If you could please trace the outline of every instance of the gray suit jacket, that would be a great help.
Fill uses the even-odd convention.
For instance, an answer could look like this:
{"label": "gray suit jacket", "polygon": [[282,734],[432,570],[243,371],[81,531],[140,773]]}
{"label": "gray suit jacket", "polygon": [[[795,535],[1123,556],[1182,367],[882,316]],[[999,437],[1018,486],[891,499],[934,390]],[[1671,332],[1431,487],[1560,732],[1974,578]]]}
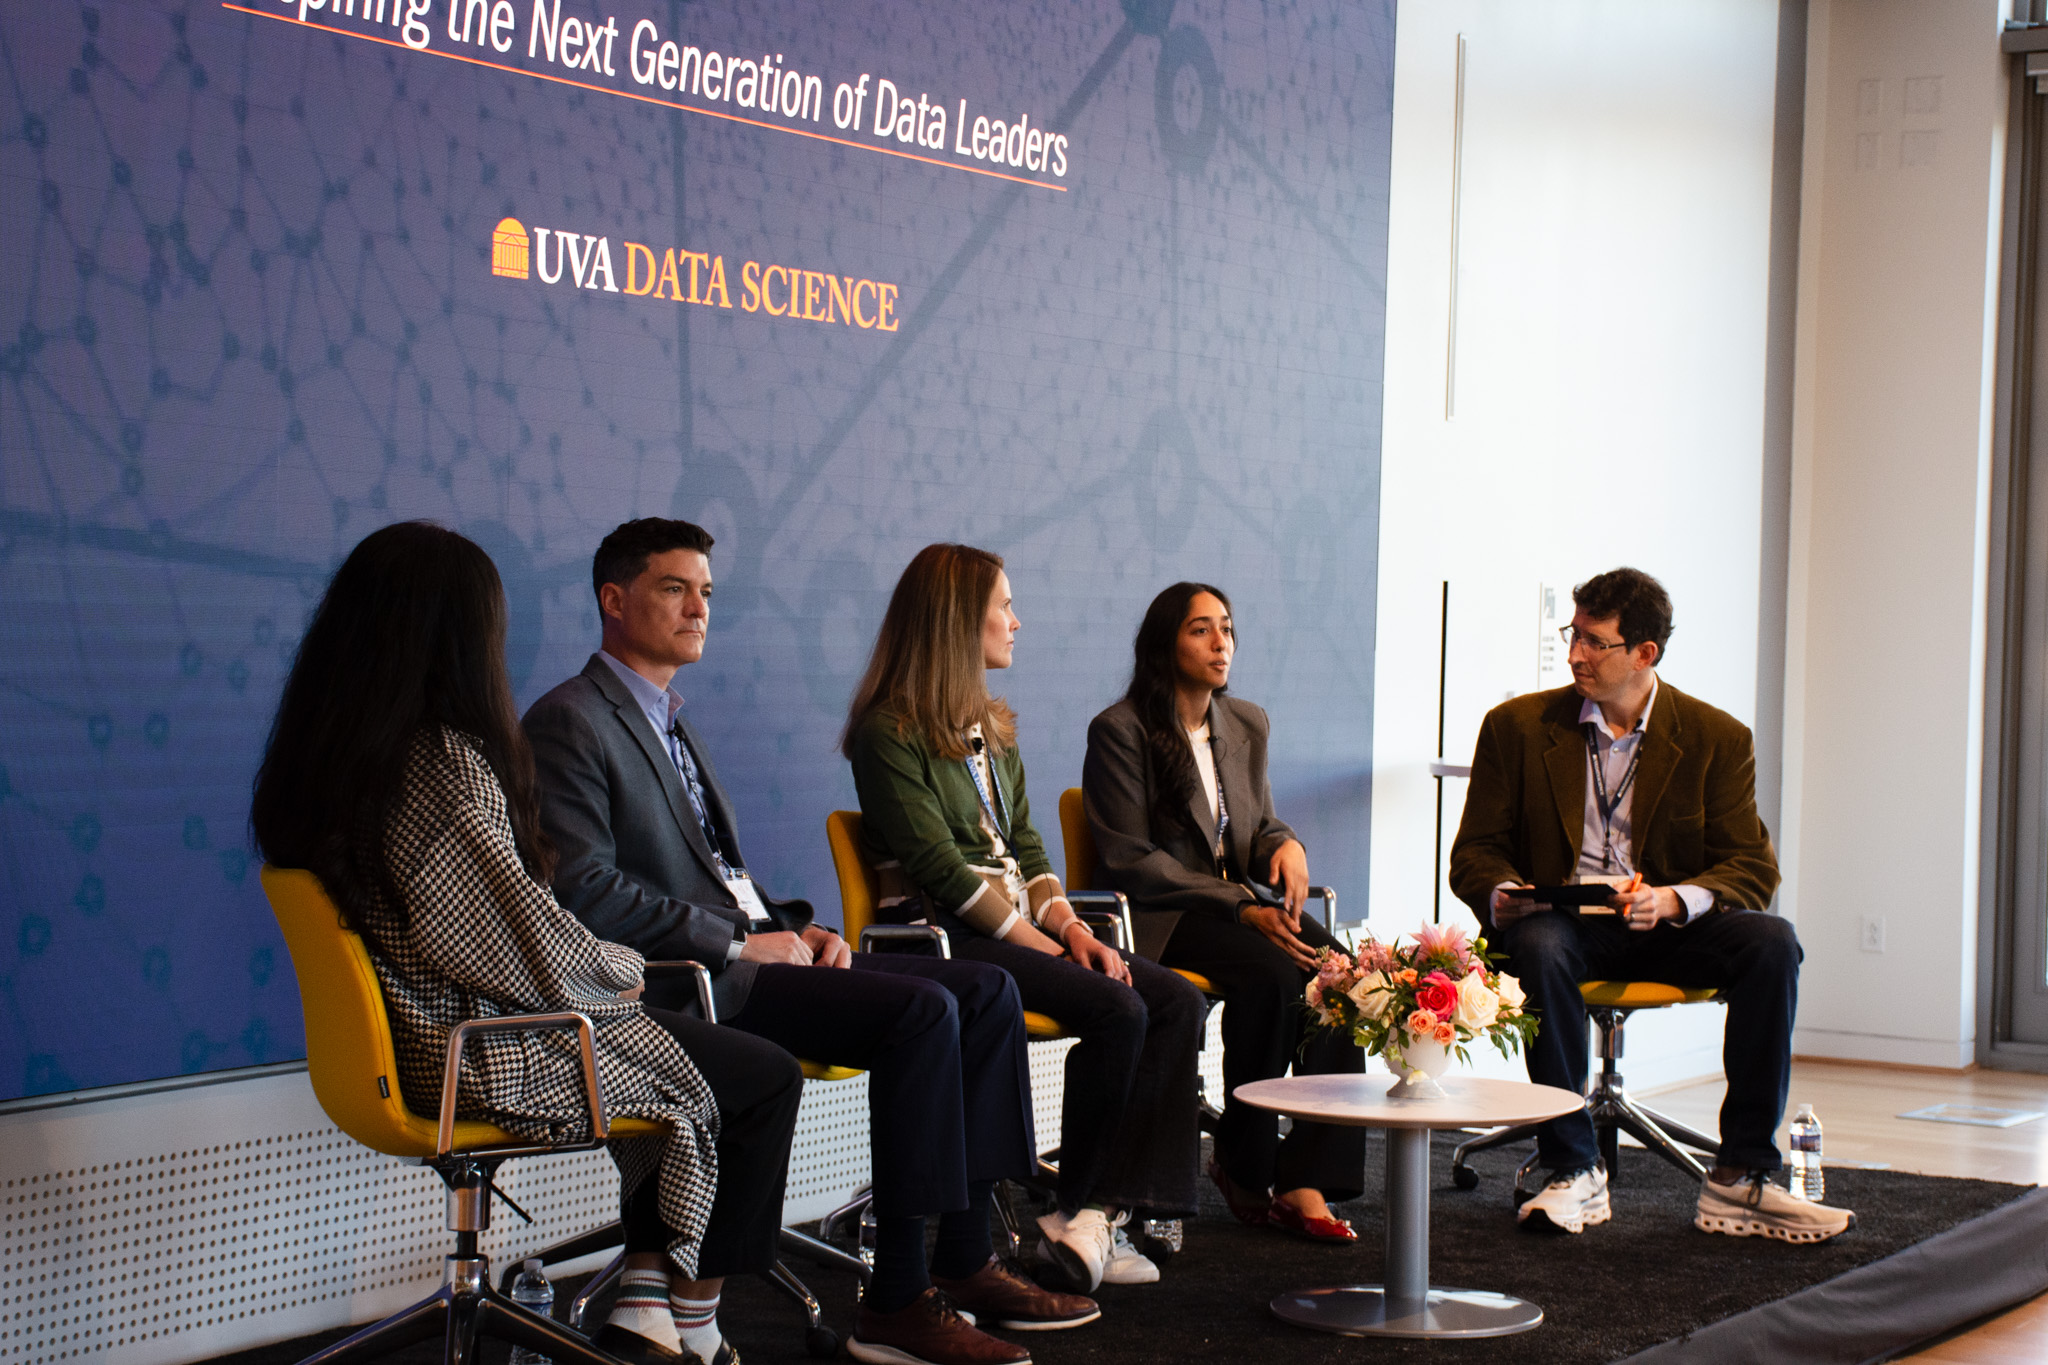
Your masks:
{"label": "gray suit jacket", "polygon": [[[1138,953],[1155,961],[1184,913],[1201,913],[1233,921],[1250,893],[1212,873],[1217,821],[1203,792],[1195,792],[1189,804],[1190,821],[1176,821],[1171,829],[1153,829],[1151,810],[1154,774],[1142,722],[1130,702],[1121,700],[1091,721],[1083,777],[1085,807],[1100,859],[1099,875],[1105,886],[1130,897]],[[1267,769],[1268,717],[1258,705],[1226,695],[1213,696],[1208,716],[1218,774],[1231,818],[1226,850],[1234,870],[1264,881],[1272,854],[1296,833],[1275,815]]]}
{"label": "gray suit jacket", "polygon": [[[557,899],[599,938],[631,946],[651,960],[695,959],[714,973],[714,998],[722,1018],[741,1008],[754,978],[754,963],[726,963],[732,945],[746,935],[747,918],[717,873],[712,853],[673,763],[632,695],[604,660],[593,654],[583,671],[536,701],[522,721],[538,766],[541,822],[560,855],[552,886]],[[685,719],[682,725],[697,763],[715,821],[728,840],[736,840],[734,812],[704,745]],[[763,894],[764,903],[779,929],[798,931],[812,923],[813,909],[807,902],[774,900]],[[725,849],[728,860],[738,859],[737,847]]]}

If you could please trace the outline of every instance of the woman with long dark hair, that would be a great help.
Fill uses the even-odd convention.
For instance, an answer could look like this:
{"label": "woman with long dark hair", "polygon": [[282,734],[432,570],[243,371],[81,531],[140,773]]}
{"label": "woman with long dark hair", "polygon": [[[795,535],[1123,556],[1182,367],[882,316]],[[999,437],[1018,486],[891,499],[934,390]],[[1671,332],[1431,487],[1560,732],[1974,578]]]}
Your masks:
{"label": "woman with long dark hair", "polygon": [[843,736],[863,811],[865,848],[881,879],[882,914],[898,922],[929,922],[946,930],[955,956],[992,963],[1012,973],[1026,1009],[1050,1015],[1080,1038],[1067,1057],[1057,1208],[1040,1219],[1041,1253],[1087,1293],[1099,1284],[1155,1281],[1158,1268],[1132,1246],[1122,1228],[1131,1216],[1176,1217],[1194,1213],[1198,1137],[1193,1077],[1203,1001],[1183,978],[1099,941],[1074,914],[1031,820],[1013,712],[987,689],[986,670],[1010,667],[1018,624],[1001,558],[970,546],[929,545],[911,561],[894,591]]}
{"label": "woman with long dark hair", "polygon": [[[713,1299],[724,1274],[767,1270],[773,1262],[786,1164],[803,1080],[795,1061],[771,1043],[637,1004],[644,960],[630,949],[595,939],[548,891],[554,854],[539,824],[533,762],[515,712],[503,657],[507,607],[496,568],[475,543],[436,525],[408,521],[368,535],[338,568],[300,643],[256,780],[250,824],[267,861],[314,872],[368,945],[391,1015],[402,1096],[417,1113],[437,1113],[448,1035],[464,1019],[574,1009],[592,1019],[607,1111],[667,1123],[667,1137],[617,1144],[629,1270],[666,1270],[671,1292],[624,1293],[598,1344],[629,1362],[684,1360],[668,1298]],[[562,1033],[491,1035],[467,1051],[457,1112],[541,1141],[588,1131],[575,1040]]]}
{"label": "woman with long dark hair", "polygon": [[1236,645],[1228,596],[1206,583],[1180,582],[1155,597],[1135,638],[1133,672],[1125,697],[1091,722],[1083,778],[1085,805],[1107,884],[1131,898],[1138,952],[1164,965],[1204,974],[1224,996],[1224,1104],[1209,1172],[1238,1218],[1330,1242],[1355,1241],[1350,1224],[1331,1215],[1326,1200],[1360,1193],[1365,1130],[1297,1121],[1283,1143],[1275,1115],[1230,1098],[1239,1085],[1286,1074],[1359,1072],[1364,1055],[1333,1031],[1308,1033],[1303,998],[1317,949],[1337,943],[1322,926],[1301,916],[1309,880],[1303,845],[1275,813],[1267,770],[1268,717],[1258,706],[1225,694]]}

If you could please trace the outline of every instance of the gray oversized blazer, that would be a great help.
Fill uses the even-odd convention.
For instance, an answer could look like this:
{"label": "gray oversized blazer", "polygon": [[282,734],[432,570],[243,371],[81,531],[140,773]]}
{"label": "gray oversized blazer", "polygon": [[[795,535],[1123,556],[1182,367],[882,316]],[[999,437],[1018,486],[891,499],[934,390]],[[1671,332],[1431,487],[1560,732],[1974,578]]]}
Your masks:
{"label": "gray oversized blazer", "polygon": [[[1083,777],[1086,813],[1095,839],[1103,884],[1130,897],[1138,954],[1156,961],[1183,913],[1198,913],[1235,921],[1239,907],[1252,898],[1245,889],[1210,873],[1217,823],[1204,792],[1194,793],[1190,803],[1191,822],[1177,822],[1171,830],[1153,830],[1151,812],[1154,774],[1142,722],[1131,703],[1121,700],[1091,721]],[[1231,820],[1228,841],[1232,864],[1247,875],[1264,877],[1273,852],[1296,834],[1274,812],[1267,770],[1268,717],[1256,704],[1222,694],[1211,697],[1209,722],[1217,768]]]}
{"label": "gray oversized blazer", "polygon": [[[747,918],[717,873],[710,848],[674,766],[633,696],[603,659],[593,654],[582,672],[546,694],[525,714],[523,725],[534,752],[539,781],[541,822],[560,856],[552,887],[558,900],[601,939],[628,945],[650,960],[693,959],[704,963],[714,975],[714,1000],[722,1018],[743,1006],[754,977],[754,963],[725,963],[733,943],[745,936]],[[702,741],[685,719],[682,724],[720,829],[736,839],[734,813]],[[812,906],[800,900],[776,900],[763,895],[764,904],[780,929],[799,932],[813,920]]]}

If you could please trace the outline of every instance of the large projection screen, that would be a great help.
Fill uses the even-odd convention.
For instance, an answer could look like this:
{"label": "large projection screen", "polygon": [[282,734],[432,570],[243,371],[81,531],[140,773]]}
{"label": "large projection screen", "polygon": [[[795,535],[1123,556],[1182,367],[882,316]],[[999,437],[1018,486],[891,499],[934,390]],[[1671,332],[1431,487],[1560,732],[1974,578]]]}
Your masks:
{"label": "large projection screen", "polygon": [[249,785],[281,679],[329,572],[364,533],[397,518],[431,518],[478,539],[502,569],[511,607],[510,663],[522,706],[582,666],[597,641],[588,557],[602,534],[627,516],[680,515],[713,531],[718,584],[708,656],[676,680],[738,801],[748,859],[769,886],[838,913],[822,817],[853,799],[835,738],[894,578],[922,544],[963,539],[1006,555],[1023,626],[1015,669],[993,678],[1020,713],[1039,826],[1057,849],[1056,794],[1078,780],[1087,720],[1120,693],[1143,606],[1176,578],[1215,581],[1235,597],[1241,642],[1234,690],[1271,711],[1279,811],[1304,835],[1314,877],[1364,900],[1394,21],[1393,0],[1214,1],[592,0],[50,0],[1,8],[0,303],[0,1099],[213,1071],[303,1056],[296,981],[261,894],[246,830]]}

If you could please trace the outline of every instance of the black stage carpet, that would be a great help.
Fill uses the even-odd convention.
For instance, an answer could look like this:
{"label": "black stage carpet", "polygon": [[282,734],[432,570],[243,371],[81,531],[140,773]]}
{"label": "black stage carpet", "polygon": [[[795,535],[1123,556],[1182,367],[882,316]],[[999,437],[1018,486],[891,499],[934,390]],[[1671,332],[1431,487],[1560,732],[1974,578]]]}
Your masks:
{"label": "black stage carpet", "polygon": [[[1342,1209],[1362,1234],[1355,1248],[1333,1248],[1235,1224],[1205,1181],[1203,1218],[1188,1224],[1188,1243],[1154,1286],[1102,1289],[1103,1320],[1075,1331],[1018,1335],[1040,1365],[1146,1365],[1195,1359],[1286,1359],[1289,1365],[1333,1365],[1360,1360],[1453,1362],[1514,1359],[1518,1365],[1614,1361],[1868,1264],[2027,1194],[2032,1186],[1847,1169],[1828,1171],[1828,1201],[1857,1211],[1858,1228],[1831,1243],[1805,1247],[1703,1234],[1690,1226],[1697,1187],[1660,1159],[1625,1147],[1613,1221],[1577,1237],[1524,1235],[1513,1226],[1508,1187],[1526,1146],[1498,1149],[1475,1158],[1485,1178],[1475,1192],[1458,1192],[1448,1182],[1450,1135],[1437,1135],[1432,1203],[1432,1279],[1437,1286],[1505,1291],[1542,1305],[1547,1321],[1517,1337],[1463,1342],[1420,1342],[1339,1337],[1287,1327],[1268,1316],[1266,1302],[1283,1290],[1379,1280],[1381,1264],[1383,1146],[1371,1142],[1365,1196]],[[756,1280],[730,1282],[721,1321],[749,1365],[797,1365],[805,1360],[800,1317],[791,1304]],[[842,1334],[852,1327],[851,1277],[798,1264]],[[222,1365],[287,1365],[346,1334],[336,1332],[221,1358]],[[438,1346],[422,1345],[393,1358],[408,1365],[439,1361]],[[502,1346],[484,1360],[503,1361]]]}

